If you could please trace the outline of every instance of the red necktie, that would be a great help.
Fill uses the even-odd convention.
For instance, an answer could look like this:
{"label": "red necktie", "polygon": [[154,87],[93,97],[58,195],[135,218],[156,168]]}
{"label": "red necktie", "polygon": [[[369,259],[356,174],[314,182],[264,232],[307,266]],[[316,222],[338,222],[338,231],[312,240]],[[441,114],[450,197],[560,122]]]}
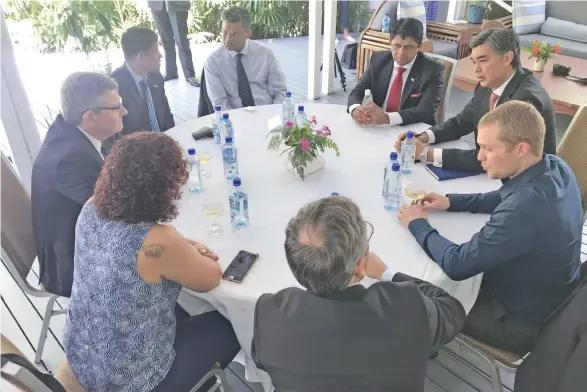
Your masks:
{"label": "red necktie", "polygon": [[397,73],[390,87],[386,109],[385,112],[398,112],[400,108],[403,83],[402,74],[407,69],[400,67],[397,68]]}
{"label": "red necktie", "polygon": [[500,97],[500,96],[494,93],[493,92],[490,98],[489,108],[489,112],[490,111],[494,109],[496,104]]}

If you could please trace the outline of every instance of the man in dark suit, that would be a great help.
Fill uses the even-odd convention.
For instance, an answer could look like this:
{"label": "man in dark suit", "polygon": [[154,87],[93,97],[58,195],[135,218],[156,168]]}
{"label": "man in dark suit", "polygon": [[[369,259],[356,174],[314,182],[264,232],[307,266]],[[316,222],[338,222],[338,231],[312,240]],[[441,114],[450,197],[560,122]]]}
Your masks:
{"label": "man in dark suit", "polygon": [[[544,143],[544,152],[548,154],[556,154],[556,134],[553,104],[549,95],[529,70],[520,67],[520,53],[518,35],[511,29],[491,29],[475,35],[470,44],[472,50],[471,58],[474,63],[474,69],[479,81],[472,99],[458,115],[420,134],[416,140],[416,158],[422,162],[431,163],[438,167],[481,173],[483,169],[477,157],[479,146],[476,142],[476,150],[443,149],[426,147],[427,143],[440,143],[458,139],[473,132],[476,140],[478,133],[477,126],[481,117],[495,107],[512,100],[529,102],[536,107],[546,122],[546,133]],[[400,150],[400,142],[406,135],[402,133],[396,143],[396,148]]]}
{"label": "man in dark suit", "polygon": [[33,165],[31,197],[33,225],[36,248],[40,265],[40,280],[47,291],[63,296],[70,296],[73,278],[74,246],[75,225],[81,208],[92,195],[94,186],[103,164],[103,158],[100,152],[101,141],[121,131],[123,124],[122,119],[127,113],[118,94],[116,82],[108,77],[97,73],[81,72],[72,74],[65,80],[61,89],[61,111],[49,129]]}
{"label": "man in dark suit", "polygon": [[128,115],[123,119],[124,125],[122,132],[104,143],[105,152],[109,151],[113,143],[121,137],[139,130],[149,130],[163,132],[175,126],[174,120],[165,93],[163,78],[159,71],[161,56],[158,46],[158,41],[156,33],[149,29],[141,27],[131,27],[122,34],[121,43],[125,58],[125,64],[113,71],[111,77],[117,81],[123,105],[128,109]]}
{"label": "man in dark suit", "polygon": [[190,7],[190,1],[186,0],[182,1],[148,1],[148,5],[151,11],[165,51],[166,74],[164,78],[165,81],[179,78],[176,61],[176,51],[175,46],[177,45],[184,76],[188,82],[195,87],[200,87],[200,83],[196,80],[189,39],[188,38],[188,14]]}
{"label": "man in dark suit", "polygon": [[[356,122],[360,124],[383,125],[405,125],[421,122],[427,123],[432,125],[436,124],[436,112],[442,97],[444,90],[443,84],[444,66],[435,60],[419,52],[423,36],[423,26],[419,20],[412,18],[401,18],[390,32],[391,40],[391,51],[380,51],[373,54],[369,66],[359,82],[351,92],[347,103],[348,111]],[[373,103],[366,106],[361,106],[367,88],[372,92]]]}
{"label": "man in dark suit", "polygon": [[[287,288],[275,294],[265,294],[258,300],[255,311],[252,357],[258,367],[268,372],[277,391],[333,391],[342,392],[389,391],[423,391],[428,361],[431,354],[453,339],[464,323],[465,312],[460,302],[441,289],[430,284],[398,273],[394,274],[374,253],[369,252],[369,241],[373,231],[372,226],[363,220],[358,206],[349,199],[342,197],[329,197],[311,203],[303,207],[287,226],[284,248],[289,266],[299,283],[307,289]],[[383,281],[366,288],[359,283],[365,276]]]}

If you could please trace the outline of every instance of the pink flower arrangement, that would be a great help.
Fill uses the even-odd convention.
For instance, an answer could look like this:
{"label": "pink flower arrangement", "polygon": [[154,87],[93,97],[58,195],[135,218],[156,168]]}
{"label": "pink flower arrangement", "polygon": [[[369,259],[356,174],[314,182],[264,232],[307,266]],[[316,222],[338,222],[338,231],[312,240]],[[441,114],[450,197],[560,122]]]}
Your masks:
{"label": "pink flower arrangement", "polygon": [[300,139],[300,148],[302,152],[308,152],[310,149],[310,142],[307,138],[304,138]]}

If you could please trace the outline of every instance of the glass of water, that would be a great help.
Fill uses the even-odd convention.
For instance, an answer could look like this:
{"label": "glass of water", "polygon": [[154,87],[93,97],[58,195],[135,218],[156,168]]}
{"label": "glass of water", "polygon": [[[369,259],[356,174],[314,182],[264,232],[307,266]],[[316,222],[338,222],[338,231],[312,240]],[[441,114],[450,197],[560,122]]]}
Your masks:
{"label": "glass of water", "polygon": [[212,218],[212,224],[205,230],[208,234],[213,236],[220,235],[223,231],[222,227],[216,222],[216,218],[220,217],[223,213],[223,206],[221,202],[211,201],[212,202],[207,202],[202,205],[202,210],[204,214],[208,217]]}
{"label": "glass of water", "polygon": [[209,152],[200,152],[196,154],[196,156],[199,160],[201,165],[201,177],[204,178],[209,178],[211,174],[211,172],[205,169],[205,165],[208,163],[211,158],[211,156]]}

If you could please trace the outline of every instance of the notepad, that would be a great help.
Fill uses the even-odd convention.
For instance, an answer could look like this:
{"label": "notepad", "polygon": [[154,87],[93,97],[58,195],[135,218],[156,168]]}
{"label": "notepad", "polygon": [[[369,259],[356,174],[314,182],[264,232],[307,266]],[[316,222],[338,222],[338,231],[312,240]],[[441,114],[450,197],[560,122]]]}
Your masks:
{"label": "notepad", "polygon": [[437,167],[432,164],[427,164],[426,169],[429,173],[439,181],[449,180],[454,179],[468,177],[475,176],[481,173],[470,172],[457,170],[444,169]]}

